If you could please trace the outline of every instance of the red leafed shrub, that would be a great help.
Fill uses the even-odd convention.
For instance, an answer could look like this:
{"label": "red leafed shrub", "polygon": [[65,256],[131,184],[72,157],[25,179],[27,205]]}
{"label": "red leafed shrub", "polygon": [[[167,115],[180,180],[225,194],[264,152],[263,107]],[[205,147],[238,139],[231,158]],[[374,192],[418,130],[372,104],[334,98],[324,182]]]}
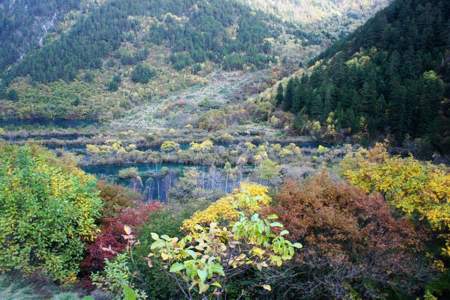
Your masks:
{"label": "red leafed shrub", "polygon": [[150,204],[141,204],[134,208],[129,208],[123,209],[117,217],[110,217],[102,219],[101,231],[94,242],[87,246],[87,254],[81,265],[82,272],[82,276],[88,276],[90,273],[99,271],[103,269],[105,260],[114,258],[119,253],[124,252],[129,242],[123,237],[127,235],[124,229],[125,226],[129,226],[133,233],[136,233],[139,229],[148,219],[150,214],[160,208],[160,203],[152,203]]}
{"label": "red leafed shrub", "polygon": [[297,255],[295,262],[291,268],[292,276],[285,277],[277,283],[284,296],[293,296],[300,294],[314,298],[346,298],[356,294],[365,299],[375,298],[386,291],[403,293],[407,295],[414,295],[431,275],[431,271],[422,255],[423,243],[426,239],[424,233],[418,232],[408,220],[395,218],[392,214],[390,208],[381,195],[366,195],[363,191],[344,182],[331,179],[328,174],[322,173],[303,183],[291,181],[286,182],[277,196],[275,205],[265,213],[278,215],[280,221],[290,233],[289,238],[300,242],[305,246]]}

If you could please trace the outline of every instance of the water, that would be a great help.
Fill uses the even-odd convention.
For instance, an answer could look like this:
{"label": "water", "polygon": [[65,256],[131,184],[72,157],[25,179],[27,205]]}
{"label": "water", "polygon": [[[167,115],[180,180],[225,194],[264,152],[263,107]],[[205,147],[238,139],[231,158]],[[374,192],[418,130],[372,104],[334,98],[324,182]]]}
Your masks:
{"label": "water", "polygon": [[84,127],[90,125],[95,125],[97,122],[93,120],[77,120],[57,119],[53,119],[36,118],[32,119],[0,119],[0,127],[6,128],[13,127],[30,127],[34,128],[39,127],[57,127],[66,129],[69,128],[73,128]]}
{"label": "water", "polygon": [[[142,194],[146,201],[157,200],[165,202],[168,198],[170,189],[174,187],[188,168],[195,169],[198,173],[196,180],[196,187],[208,190],[220,191],[226,193],[231,192],[234,188],[238,187],[241,181],[247,180],[252,171],[252,167],[246,167],[239,170],[232,176],[228,176],[222,168],[218,168],[214,166],[198,165],[193,166],[176,163],[161,163],[157,164],[139,163],[124,166],[122,165],[104,165],[86,166],[82,168],[87,172],[94,175],[98,178],[113,183],[122,185]],[[139,172],[139,176],[135,178],[131,178],[127,179],[118,177],[120,170],[131,167],[136,168]]]}

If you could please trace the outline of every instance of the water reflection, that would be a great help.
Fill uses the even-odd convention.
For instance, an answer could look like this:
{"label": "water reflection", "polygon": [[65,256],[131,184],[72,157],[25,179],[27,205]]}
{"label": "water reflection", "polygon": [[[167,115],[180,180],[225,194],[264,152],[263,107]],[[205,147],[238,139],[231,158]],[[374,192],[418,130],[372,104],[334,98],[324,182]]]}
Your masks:
{"label": "water reflection", "polygon": [[[222,192],[227,193],[239,186],[241,181],[246,181],[252,172],[252,167],[247,166],[235,169],[231,171],[213,166],[206,166],[200,165],[192,166],[176,163],[171,163],[149,164],[134,164],[125,166],[119,165],[99,165],[82,167],[86,172],[97,176],[97,178],[125,186],[137,192],[141,193],[146,201],[157,200],[165,202],[168,198],[170,189],[175,186],[180,179],[185,175],[186,171],[195,171],[196,175],[194,179],[197,188]],[[120,170],[131,167],[136,168],[139,175],[128,178],[123,178],[119,177]]]}

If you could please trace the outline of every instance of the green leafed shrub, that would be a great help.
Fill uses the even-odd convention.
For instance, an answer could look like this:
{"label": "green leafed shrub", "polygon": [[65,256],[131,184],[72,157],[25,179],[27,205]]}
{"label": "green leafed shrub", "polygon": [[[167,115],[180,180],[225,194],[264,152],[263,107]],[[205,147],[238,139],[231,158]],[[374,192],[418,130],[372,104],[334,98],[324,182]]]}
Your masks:
{"label": "green leafed shrub", "polygon": [[57,281],[68,282],[74,281],[78,272],[84,249],[84,242],[94,240],[97,230],[96,221],[100,214],[102,203],[97,194],[95,179],[77,168],[73,162],[57,160],[52,154],[37,147],[28,146],[20,147],[0,144],[0,246],[2,250],[0,254],[0,271],[20,270],[26,273],[41,271]]}
{"label": "green leafed shrub", "polygon": [[147,66],[140,64],[134,68],[134,69],[131,75],[131,80],[136,83],[139,83],[146,84],[156,75],[156,71],[152,69]]}

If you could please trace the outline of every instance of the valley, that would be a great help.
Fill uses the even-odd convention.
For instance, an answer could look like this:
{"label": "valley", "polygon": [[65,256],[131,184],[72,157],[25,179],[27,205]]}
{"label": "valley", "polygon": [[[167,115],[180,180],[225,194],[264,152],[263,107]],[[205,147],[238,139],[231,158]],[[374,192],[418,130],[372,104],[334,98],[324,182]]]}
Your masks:
{"label": "valley", "polygon": [[0,246],[6,250],[0,253],[0,300],[278,299],[446,299],[450,292],[450,170],[450,5],[442,0],[112,0],[52,1],[10,0],[0,2]]}

